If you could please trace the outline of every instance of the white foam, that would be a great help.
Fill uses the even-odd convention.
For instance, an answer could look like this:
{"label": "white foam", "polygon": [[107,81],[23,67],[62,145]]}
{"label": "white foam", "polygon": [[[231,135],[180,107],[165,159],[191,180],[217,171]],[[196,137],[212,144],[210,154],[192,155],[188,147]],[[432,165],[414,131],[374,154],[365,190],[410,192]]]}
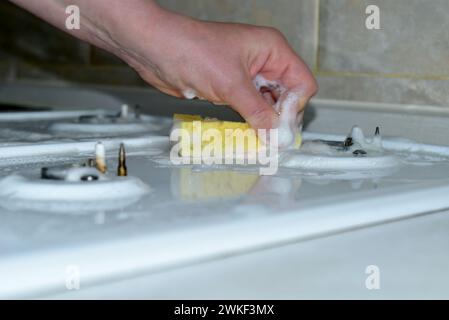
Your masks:
{"label": "white foam", "polygon": [[[297,106],[301,98],[301,94],[299,92],[291,91],[285,93],[285,98],[281,97],[277,104],[279,106],[274,106],[280,111],[278,131],[279,147],[282,148],[287,148],[295,144],[296,137],[299,131],[300,126],[298,120]],[[301,118],[302,121],[302,115]]]}
{"label": "white foam", "polygon": [[330,171],[334,170],[345,171],[374,170],[393,168],[399,166],[401,163],[400,159],[394,155],[381,155],[362,157],[343,157],[324,155],[308,154],[304,154],[297,152],[293,152],[291,153],[284,153],[280,165],[283,167],[292,168],[296,168],[319,171]]}
{"label": "white foam", "polygon": [[253,84],[259,92],[262,87],[266,87],[272,90],[276,91],[280,94],[284,93],[287,89],[278,81],[274,80],[269,80],[265,78],[262,75],[258,74],[253,78]]}
{"label": "white foam", "polygon": [[189,100],[193,99],[197,97],[197,93],[192,89],[187,89],[182,92],[184,97]]}
{"label": "white foam", "polygon": [[271,90],[277,92],[280,96],[277,102],[272,106],[279,115],[278,132],[278,137],[279,147],[285,149],[290,147],[295,144],[296,137],[301,127],[302,118],[302,114],[298,115],[297,108],[300,101],[303,96],[302,91],[297,89],[289,90],[278,81],[268,80],[258,73],[252,81],[259,92],[262,87],[266,87]]}
{"label": "white foam", "polygon": [[[402,163],[401,159],[396,155],[391,152],[385,151],[382,146],[382,140],[379,134],[370,139],[366,138],[361,128],[355,125],[351,130],[349,137],[353,140],[350,145],[343,147],[343,142],[347,137],[342,137],[334,139],[324,139],[320,140],[304,141],[301,149],[297,151],[293,150],[282,155],[281,165],[286,167],[320,171],[325,170],[342,170],[346,171],[375,170],[397,167]],[[341,141],[341,148],[331,146],[322,140]],[[362,156],[357,156],[353,153],[357,150],[362,150],[366,153]]]}
{"label": "white foam", "polygon": [[[401,138],[385,138],[385,136],[382,140],[382,147],[383,149],[395,152],[420,153],[424,154],[424,153],[447,157],[449,156],[449,147],[447,146],[436,145],[420,143],[409,139]],[[346,136],[335,134],[331,134],[311,132],[303,132],[303,139],[306,140],[320,139],[325,140],[344,140]]]}

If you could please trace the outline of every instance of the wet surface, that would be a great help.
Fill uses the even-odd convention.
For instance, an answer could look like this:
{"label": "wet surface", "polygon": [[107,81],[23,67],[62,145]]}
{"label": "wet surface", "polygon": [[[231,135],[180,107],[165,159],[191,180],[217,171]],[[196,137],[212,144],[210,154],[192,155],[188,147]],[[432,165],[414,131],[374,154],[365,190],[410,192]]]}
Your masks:
{"label": "wet surface", "polygon": [[[47,205],[42,202],[37,205],[25,197],[20,198],[20,206],[7,190],[15,188],[16,196],[21,193],[22,188],[3,182],[0,192],[0,231],[1,257],[5,258],[44,250],[57,251],[102,243],[142,237],[152,242],[169,235],[176,237],[192,231],[179,245],[188,245],[189,241],[199,241],[216,253],[218,247],[226,244],[227,237],[231,237],[244,246],[249,234],[260,232],[263,225],[264,241],[290,235],[300,236],[312,232],[326,232],[334,228],[342,228],[343,224],[330,226],[331,222],[337,222],[344,216],[344,225],[378,222],[395,216],[376,217],[367,211],[374,209],[369,201],[382,202],[384,198],[417,190],[449,185],[448,148],[419,147],[409,148],[393,139],[376,140],[380,135],[362,139],[358,129],[352,130],[351,142],[347,137],[321,137],[306,133],[303,148],[290,155],[290,166],[281,158],[279,170],[274,176],[259,176],[259,167],[254,165],[174,165],[170,162],[168,142],[128,149],[127,139],[138,138],[150,142],[153,136],[167,135],[171,123],[155,117],[154,121],[163,127],[155,132],[119,137],[127,149],[126,165],[128,178],[137,179],[151,190],[136,197],[126,194],[130,186],[124,186],[123,197],[133,200],[119,205],[117,196],[106,200],[107,205],[100,205],[110,191],[107,185],[89,192],[89,202],[79,200],[80,193],[84,192],[84,186],[95,186],[102,179],[88,179],[78,182],[77,199],[66,194],[60,201],[53,199]],[[41,186],[42,168],[79,167],[95,156],[93,147],[84,152],[52,155],[46,144],[64,136],[47,131],[52,121],[36,121],[30,125],[12,124],[0,131],[0,175],[2,179],[12,175],[19,175],[28,181],[35,182],[36,194],[43,192]],[[2,151],[12,144],[18,147],[31,144],[49,152],[41,156],[8,158]],[[117,179],[118,147],[108,148],[106,143],[107,179]],[[71,137],[69,143],[106,140],[112,136],[106,134],[89,138],[84,135]],[[314,222],[314,215],[321,218],[319,208],[335,206],[335,212],[329,211],[326,220],[330,224]],[[405,201],[390,202],[396,205],[402,217],[414,213]],[[199,230],[210,232],[226,227],[232,230],[214,234],[195,240]],[[156,262],[158,249],[164,252],[164,245],[159,244],[153,252]],[[297,219],[298,231],[293,223],[283,223],[284,219]],[[340,167],[332,167],[332,162],[344,161]],[[342,215],[337,206],[349,206]],[[435,198],[420,199],[433,205]],[[302,162],[306,155],[312,160],[308,163]],[[53,183],[57,191],[59,180],[45,183]],[[387,161],[380,162],[372,161],[379,158]],[[86,206],[93,201],[97,206]],[[27,191],[33,194],[31,184]],[[58,197],[55,190],[50,196]],[[301,230],[309,225],[311,230]]]}
{"label": "wet surface", "polygon": [[[0,227],[10,250],[24,249],[29,245],[36,246],[75,241],[112,236],[115,231],[138,233],[158,233],[179,228],[197,227],[224,222],[232,222],[266,216],[276,216],[330,199],[365,197],[367,192],[375,196],[381,190],[417,184],[449,181],[449,163],[445,155],[432,154],[424,152],[405,153],[382,148],[378,129],[372,138],[365,138],[357,126],[345,139],[326,140],[314,139],[305,140],[301,150],[281,156],[280,168],[275,176],[260,176],[257,165],[192,165],[176,166],[171,163],[168,154],[168,146],[136,149],[128,153],[127,160],[128,175],[136,178],[153,191],[136,199],[125,205],[113,205],[97,206],[84,206],[79,198],[70,200],[70,195],[61,200],[66,204],[58,206],[53,203],[26,204],[26,196],[20,197],[20,188],[2,183],[2,215],[5,222]],[[21,158],[0,162],[0,176],[20,175],[27,181],[35,183],[41,181],[42,167],[51,168],[80,166],[95,155],[93,151],[75,156],[37,156],[23,165]],[[56,137],[47,131],[48,123],[37,122],[27,128],[19,126],[26,132],[41,130],[36,140],[42,142]],[[109,169],[105,176],[114,179],[118,162],[116,150],[107,150],[107,164]],[[3,130],[3,141],[29,142],[29,138],[9,128]],[[99,182],[95,180],[79,182],[78,193]],[[22,205],[17,205],[8,195],[7,188],[15,189]],[[102,193],[107,193],[109,188],[105,185],[94,191],[104,200]],[[57,191],[58,181],[44,181],[54,185]],[[34,186],[38,195],[41,189],[38,183]],[[169,123],[161,119],[161,123],[168,129]],[[372,161],[380,157],[387,161],[381,162]],[[331,166],[343,160],[343,166]],[[303,163],[306,155],[311,163]]]}

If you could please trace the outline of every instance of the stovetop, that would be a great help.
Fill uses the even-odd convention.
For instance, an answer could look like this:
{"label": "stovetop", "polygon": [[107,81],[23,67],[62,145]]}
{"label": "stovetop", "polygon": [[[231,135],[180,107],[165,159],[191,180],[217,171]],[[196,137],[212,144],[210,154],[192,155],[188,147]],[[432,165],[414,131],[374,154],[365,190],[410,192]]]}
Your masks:
{"label": "stovetop", "polygon": [[[318,113],[318,120],[306,127],[302,152],[284,154],[276,176],[260,176],[256,166],[237,166],[173,165],[169,160],[170,143],[167,137],[172,123],[170,117],[152,114],[151,108],[135,107],[134,102],[99,108],[52,108],[36,111],[12,111],[0,113],[0,244],[0,296],[36,296],[65,290],[64,272],[68,266],[78,266],[82,271],[86,285],[142,273],[161,271],[200,261],[249,252],[282,244],[444,210],[449,208],[449,149],[440,140],[430,144],[428,135],[419,142],[414,128],[408,128],[410,122],[394,125],[380,118],[370,126],[354,113],[354,103],[332,109],[333,102],[315,101],[313,109]],[[88,159],[95,159],[99,142],[105,150],[107,173],[98,176]],[[320,130],[321,112],[334,112],[335,127],[347,127],[339,132]],[[126,151],[127,177],[117,177],[119,150],[122,143]],[[362,113],[378,112],[361,103]],[[404,134],[394,137],[389,132],[397,132],[399,126]],[[353,139],[354,147],[346,142],[349,137]],[[427,121],[437,118],[430,114]]]}

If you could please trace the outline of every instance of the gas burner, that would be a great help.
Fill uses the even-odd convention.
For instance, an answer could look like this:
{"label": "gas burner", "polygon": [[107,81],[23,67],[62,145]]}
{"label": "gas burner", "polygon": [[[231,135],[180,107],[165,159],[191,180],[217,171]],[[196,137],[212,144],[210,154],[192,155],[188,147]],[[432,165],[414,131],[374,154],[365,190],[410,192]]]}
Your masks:
{"label": "gas burner", "polygon": [[379,127],[376,128],[373,138],[365,138],[362,130],[355,125],[348,136],[342,141],[318,139],[304,141],[303,145],[299,151],[290,151],[281,155],[281,166],[291,168],[297,168],[320,171],[343,171],[380,170],[394,168],[401,164],[400,158],[396,155],[384,149],[382,145],[382,140]]}
{"label": "gas burner", "polygon": [[105,146],[100,142],[95,146],[95,159],[89,159],[86,164],[50,167],[41,168],[41,179],[32,179],[16,174],[0,180],[0,205],[9,209],[23,209],[39,211],[78,212],[106,211],[125,207],[136,202],[151,189],[137,177],[127,177],[126,158],[124,144],[120,144],[117,178],[107,174]]}
{"label": "gas burner", "polygon": [[116,114],[80,115],[76,121],[72,122],[57,122],[50,125],[49,130],[55,133],[73,133],[95,135],[101,135],[106,134],[110,135],[131,134],[155,131],[161,130],[164,126],[164,125],[155,121],[154,117],[141,115],[139,106],[134,107],[134,112],[130,113],[128,105],[123,105],[120,112]]}
{"label": "gas burner", "polygon": [[9,129],[11,128],[2,128],[0,131],[0,145],[2,146],[12,144],[31,142],[36,142],[48,140],[52,139],[52,135],[47,133],[39,132],[32,131],[19,128]]}
{"label": "gas burner", "polygon": [[114,210],[126,207],[136,202],[144,195],[149,192],[150,188],[139,179],[134,177],[118,178],[110,178],[83,168],[79,168],[70,170],[65,180],[43,179],[31,179],[18,175],[12,175],[0,180],[0,205],[6,209],[15,210],[47,211],[52,212],[87,213],[94,211],[103,211]]}

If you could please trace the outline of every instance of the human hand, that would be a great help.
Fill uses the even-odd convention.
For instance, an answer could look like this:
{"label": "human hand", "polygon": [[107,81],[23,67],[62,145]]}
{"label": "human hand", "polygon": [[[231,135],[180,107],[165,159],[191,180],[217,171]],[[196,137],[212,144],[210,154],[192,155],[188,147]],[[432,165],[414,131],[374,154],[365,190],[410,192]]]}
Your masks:
{"label": "human hand", "polygon": [[242,24],[206,22],[193,19],[160,9],[157,19],[158,23],[152,25],[154,29],[148,32],[143,27],[132,37],[126,37],[127,48],[121,55],[146,81],[158,89],[173,96],[190,98],[197,97],[207,100],[215,104],[227,104],[239,112],[254,129],[276,128],[279,124],[279,113],[272,107],[282,94],[276,87],[262,85],[259,92],[253,82],[257,75],[268,80],[274,80],[289,91],[293,90],[300,93],[294,112],[299,113],[304,109],[306,102],[317,92],[317,84],[312,74],[306,65],[292,49],[282,34],[275,29]]}

